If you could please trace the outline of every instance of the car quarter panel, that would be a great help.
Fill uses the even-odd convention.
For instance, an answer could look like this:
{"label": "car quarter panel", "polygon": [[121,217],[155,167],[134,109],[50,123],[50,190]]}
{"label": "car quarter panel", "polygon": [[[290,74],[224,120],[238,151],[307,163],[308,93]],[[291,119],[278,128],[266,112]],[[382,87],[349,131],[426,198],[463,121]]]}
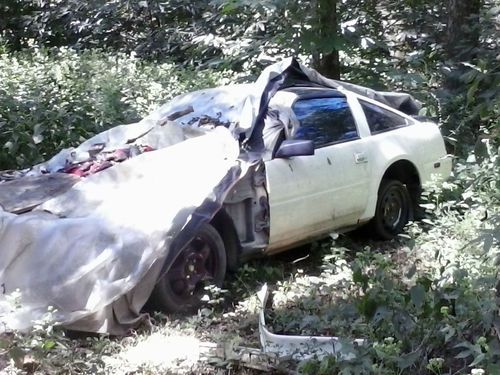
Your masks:
{"label": "car quarter panel", "polygon": [[371,194],[367,208],[361,219],[368,219],[374,216],[376,206],[378,189],[385,174],[393,164],[401,160],[406,160],[413,164],[416,168],[421,185],[425,184],[436,178],[441,179],[449,177],[451,169],[451,160],[447,157],[443,140],[438,127],[432,123],[426,123],[414,122],[413,124],[382,133],[372,135],[367,138],[367,151],[374,173],[369,185]]}

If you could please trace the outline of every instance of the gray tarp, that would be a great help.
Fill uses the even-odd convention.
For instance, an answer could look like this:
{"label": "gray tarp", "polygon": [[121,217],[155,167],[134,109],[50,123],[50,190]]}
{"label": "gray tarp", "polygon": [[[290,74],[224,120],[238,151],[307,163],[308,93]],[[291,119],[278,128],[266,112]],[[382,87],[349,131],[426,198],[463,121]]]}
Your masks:
{"label": "gray tarp", "polygon": [[[69,328],[96,332],[123,333],[140,319],[140,310],[146,301],[165,261],[172,262],[176,254],[191,237],[199,224],[210,219],[222,205],[225,195],[244,174],[251,164],[269,153],[283,128],[282,123],[273,119],[273,112],[268,110],[269,101],[276,91],[297,81],[310,82],[336,88],[340,86],[394,104],[395,95],[385,96],[371,90],[327,79],[291,59],[287,59],[266,69],[255,83],[204,90],[186,94],[176,98],[136,124],[118,126],[93,137],[74,149],[63,150],[49,161],[16,175],[23,175],[15,183],[36,179],[88,160],[96,145],[100,145],[99,152],[110,151],[133,145],[151,147],[156,150],[141,154],[68,186],[64,190],[48,189],[45,197],[38,194],[35,198],[42,203],[30,212],[18,214],[0,210],[0,283],[3,293],[0,297],[0,319],[6,329],[27,329],[52,306],[56,309],[55,319]],[[20,291],[19,306],[14,306],[8,295],[16,290]],[[400,103],[416,105],[409,97],[396,95]],[[9,185],[0,183],[0,200],[3,192]],[[27,194],[17,191],[19,198]],[[169,121],[175,117],[176,123]]]}
{"label": "gray tarp", "polygon": [[[22,292],[21,302],[22,309],[2,317],[9,327],[28,328],[33,318],[42,317],[49,305],[57,308],[56,319],[67,324],[88,317],[84,326],[81,321],[73,327],[91,331],[120,333],[124,318],[133,323],[138,316],[139,309],[145,302],[158,275],[148,271],[157,260],[165,258],[165,251],[193,214],[209,198],[215,202],[222,197],[215,191],[226,176],[233,174],[232,180],[237,180],[241,169],[237,161],[239,145],[225,128],[219,128],[209,134],[187,140],[174,146],[143,154],[85,179],[64,194],[46,202],[30,213],[18,215],[0,212],[2,255],[0,259],[0,277],[7,294],[18,288]],[[127,303],[121,297],[133,289],[142,279],[142,287],[125,296]],[[11,307],[2,300],[0,307],[3,313]],[[98,313],[98,318],[91,321],[89,315]]]}

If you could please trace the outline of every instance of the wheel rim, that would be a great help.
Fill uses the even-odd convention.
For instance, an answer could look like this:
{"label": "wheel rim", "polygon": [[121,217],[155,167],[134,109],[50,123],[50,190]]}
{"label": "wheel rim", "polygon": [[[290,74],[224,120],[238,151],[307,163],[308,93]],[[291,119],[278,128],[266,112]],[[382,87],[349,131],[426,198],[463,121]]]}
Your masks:
{"label": "wheel rim", "polygon": [[215,254],[216,250],[204,238],[197,236],[190,243],[180,254],[167,274],[167,281],[171,290],[179,300],[179,303],[188,302],[202,291],[207,281],[213,280],[219,266],[217,258]]}
{"label": "wheel rim", "polygon": [[387,191],[382,200],[382,221],[385,228],[392,230],[396,229],[399,226],[403,219],[404,211],[404,197],[402,192],[397,187],[393,187]]}

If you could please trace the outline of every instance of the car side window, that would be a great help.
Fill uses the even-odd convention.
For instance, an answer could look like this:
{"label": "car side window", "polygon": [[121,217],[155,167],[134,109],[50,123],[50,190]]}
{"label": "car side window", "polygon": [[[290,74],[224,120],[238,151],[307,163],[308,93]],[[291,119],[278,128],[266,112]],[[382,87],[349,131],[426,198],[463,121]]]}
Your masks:
{"label": "car side window", "polygon": [[298,139],[312,140],[316,148],[334,143],[343,142],[359,138],[354,118],[345,97],[328,97],[326,98],[319,98],[301,99],[295,102],[292,108],[300,125],[293,138]]}
{"label": "car side window", "polygon": [[368,125],[372,134],[376,134],[404,126],[408,125],[409,121],[405,118],[397,114],[380,107],[371,103],[360,100],[359,101],[365,114]]}

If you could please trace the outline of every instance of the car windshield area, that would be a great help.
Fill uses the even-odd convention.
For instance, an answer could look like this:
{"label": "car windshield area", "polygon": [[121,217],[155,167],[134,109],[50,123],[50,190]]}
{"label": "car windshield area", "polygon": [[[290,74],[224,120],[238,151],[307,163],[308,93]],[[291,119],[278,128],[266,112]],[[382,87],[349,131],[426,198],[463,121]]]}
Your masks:
{"label": "car windshield area", "polygon": [[292,108],[300,124],[299,128],[294,136],[294,139],[312,140],[316,148],[336,143],[357,139],[359,138],[354,118],[345,97],[323,97],[321,98],[310,98],[297,100]]}

